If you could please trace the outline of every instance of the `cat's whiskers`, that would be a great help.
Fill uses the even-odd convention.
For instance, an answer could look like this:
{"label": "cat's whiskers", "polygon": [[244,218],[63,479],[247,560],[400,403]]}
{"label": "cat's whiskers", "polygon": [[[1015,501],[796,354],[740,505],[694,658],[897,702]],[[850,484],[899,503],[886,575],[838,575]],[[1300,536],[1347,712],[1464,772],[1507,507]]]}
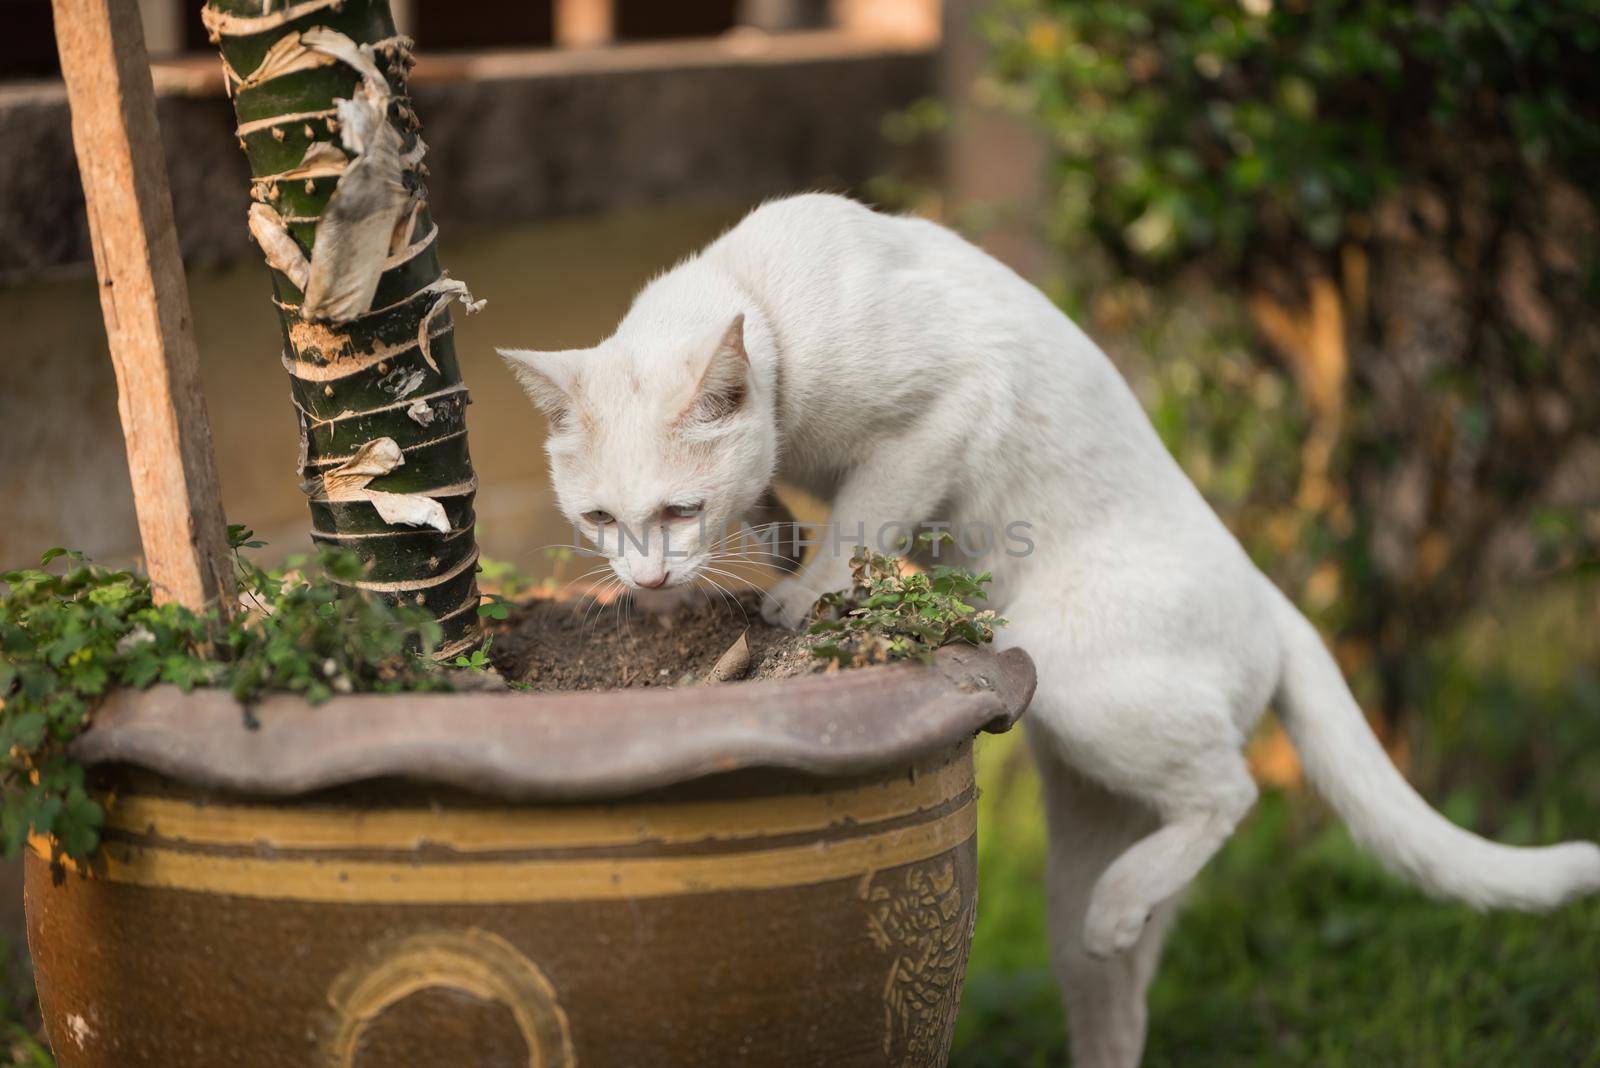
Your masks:
{"label": "cat's whiskers", "polygon": [[[774,573],[787,574],[784,570],[773,566],[770,562],[758,559],[751,559],[741,555],[728,553],[723,553],[713,557],[711,562],[724,568],[733,567],[760,568],[763,575],[769,576]],[[794,581],[792,574],[789,580]]]}
{"label": "cat's whiskers", "polygon": [[608,580],[591,593],[591,603],[586,608],[580,626],[580,631],[588,640],[591,616],[603,616],[604,610],[612,605],[606,599],[612,592],[623,586],[622,580],[614,574]]}
{"label": "cat's whiskers", "polygon": [[561,549],[571,551],[576,555],[592,557],[599,557],[605,554],[599,550],[589,548],[581,545],[577,545],[567,542],[553,543],[541,546],[528,550],[529,554],[542,553],[552,549]]}
{"label": "cat's whiskers", "polygon": [[733,595],[714,578],[702,572],[696,577],[705,581],[713,587],[738,611],[745,621],[746,627],[750,626],[750,618],[737,597]]}
{"label": "cat's whiskers", "polygon": [[702,569],[702,573],[708,572],[722,577],[731,581],[741,583],[765,602],[769,601],[777,603],[767,590],[757,585],[745,576],[708,564]]}
{"label": "cat's whiskers", "polygon": [[616,621],[616,632],[618,636],[619,645],[632,636],[632,619],[638,606],[632,591],[627,589],[616,601],[617,616]]}
{"label": "cat's whiskers", "polygon": [[715,606],[709,594],[699,583],[704,576],[697,574],[690,580],[689,587],[701,595],[709,608]]}
{"label": "cat's whiskers", "polygon": [[611,571],[610,564],[604,564],[598,567],[593,568],[570,580],[557,589],[552,597],[557,600],[571,587],[580,582]]}
{"label": "cat's whiskers", "polygon": [[[705,551],[715,553],[739,539],[759,545],[766,545],[772,540],[763,536],[776,528],[791,526],[798,528],[798,524],[776,523],[769,523],[753,527],[742,527],[738,530],[729,533],[707,546]],[[754,550],[790,564],[795,563],[796,557],[791,555],[777,552],[770,549]]]}
{"label": "cat's whiskers", "polygon": [[580,632],[586,635],[590,617],[603,602],[600,598],[602,593],[608,586],[609,582],[590,591],[588,603],[583,606],[583,614],[580,620]]}
{"label": "cat's whiskers", "polygon": [[741,583],[748,588],[759,593],[764,591],[748,576],[733,570],[719,562],[707,562],[701,569],[702,573],[710,572]]}
{"label": "cat's whiskers", "polygon": [[599,590],[604,588],[607,580],[602,580],[598,577],[604,575],[610,569],[596,569],[596,570],[574,579],[556,591],[552,596],[552,600],[561,600],[566,594],[568,589],[580,582],[589,581],[581,590],[580,594],[593,598]]}
{"label": "cat's whiskers", "polygon": [[789,569],[786,565],[792,565],[792,560],[787,557],[759,551],[724,551],[707,553],[712,560],[727,563],[740,563],[763,566],[774,572],[784,573]]}

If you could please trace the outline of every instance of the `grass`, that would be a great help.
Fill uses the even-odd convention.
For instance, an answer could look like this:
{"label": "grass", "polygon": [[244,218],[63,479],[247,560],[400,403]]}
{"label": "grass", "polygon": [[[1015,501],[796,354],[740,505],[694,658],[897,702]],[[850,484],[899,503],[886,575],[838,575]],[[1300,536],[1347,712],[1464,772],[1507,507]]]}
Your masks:
{"label": "grass", "polygon": [[28,972],[25,947],[11,945],[5,937],[0,936],[0,1063],[38,1068],[50,1068],[54,1063],[47,1050],[34,1033],[38,1023],[31,978]]}
{"label": "grass", "polygon": [[[1330,1068],[1403,1065],[1413,1068],[1499,1068],[1507,1065],[1600,1066],[1600,901],[1592,900],[1546,917],[1489,914],[1433,903],[1386,875],[1306,796],[1270,790],[1255,813],[1197,883],[1152,993],[1148,1068],[1304,1064]],[[1042,885],[1045,840],[1030,768],[1001,787],[995,784],[1017,739],[987,741],[980,758],[981,778],[990,784],[980,819],[981,909],[953,1063],[958,1068],[1016,1068],[1063,1063],[1066,1031],[1048,963]]]}
{"label": "grass", "polygon": [[[1382,872],[1311,793],[1297,790],[1266,790],[1256,810],[1194,886],[1153,990],[1146,1068],[1314,1065],[1324,1068],[1502,1068],[1507,1065],[1600,1067],[1600,897],[1542,916],[1484,913],[1431,901]],[[1569,611],[1546,604],[1530,617],[1513,614],[1461,638],[1439,662],[1444,683],[1423,716],[1411,772],[1447,815],[1502,840],[1522,844],[1600,835],[1600,685],[1592,649],[1576,649]],[[984,740],[979,749],[981,908],[952,1064],[957,1068],[1024,1068],[1065,1063],[1066,1028],[1049,966],[1042,885],[1045,843],[1037,786],[1018,736]]]}

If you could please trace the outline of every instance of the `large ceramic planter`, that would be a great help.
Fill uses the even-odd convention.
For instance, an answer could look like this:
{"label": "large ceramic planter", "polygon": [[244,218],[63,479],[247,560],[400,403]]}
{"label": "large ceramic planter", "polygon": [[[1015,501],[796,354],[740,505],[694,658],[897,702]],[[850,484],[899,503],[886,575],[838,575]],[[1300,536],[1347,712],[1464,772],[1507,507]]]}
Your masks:
{"label": "large ceramic planter", "polygon": [[1025,654],[947,649],[935,664],[714,688],[575,695],[351,697],[315,709],[285,698],[257,707],[255,731],[225,694],[154,692],[114,697],[76,748],[111,797],[104,848],[84,867],[51,863],[49,841],[33,841],[25,883],[30,941],[47,1028],[62,1068],[289,1068],[301,1066],[825,1066],[942,1064],[947,1055],[977,903],[972,735],[1010,727],[1031,696],[1034,674]]}

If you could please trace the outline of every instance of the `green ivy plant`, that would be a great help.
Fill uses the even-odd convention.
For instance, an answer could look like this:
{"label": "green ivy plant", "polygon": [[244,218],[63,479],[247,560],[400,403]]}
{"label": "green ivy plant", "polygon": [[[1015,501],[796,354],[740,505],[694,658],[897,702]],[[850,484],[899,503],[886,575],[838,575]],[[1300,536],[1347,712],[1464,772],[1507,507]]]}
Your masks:
{"label": "green ivy plant", "polygon": [[1444,0],[1423,4],[1387,0],[1334,4],[1288,0],[989,0],[983,25],[994,50],[995,89],[1048,129],[1056,155],[1052,222],[1060,243],[1109,251],[1128,269],[1165,265],[1203,252],[1233,266],[1293,239],[1326,251],[1339,243],[1384,194],[1420,171],[1453,161],[1438,159],[1438,146],[1499,134],[1530,167],[1554,166],[1592,196],[1600,192],[1600,96],[1590,72],[1600,60],[1600,20],[1593,0]]}
{"label": "green ivy plant", "polygon": [[155,604],[147,576],[96,565],[79,553],[52,548],[38,567],[0,574],[0,779],[5,791],[0,813],[0,846],[12,856],[30,831],[53,837],[69,857],[84,858],[97,848],[104,813],[86,784],[84,769],[68,757],[67,745],[87,727],[97,702],[113,687],[143,688],[168,683],[186,692],[202,685],[229,689],[247,708],[268,691],[290,692],[317,704],[341,693],[449,690],[451,680],[429,658],[440,637],[437,622],[414,607],[391,605],[350,585],[364,573],[360,559],[345,551],[324,551],[313,560],[292,558],[284,570],[266,570],[248,561],[239,550],[261,546],[246,527],[230,529],[241,593],[240,609],[225,623],[215,611],[201,615],[175,604]]}
{"label": "green ivy plant", "polygon": [[[837,667],[854,667],[903,660],[931,662],[936,649],[955,643],[978,645],[993,642],[995,629],[1007,623],[991,610],[980,610],[972,602],[988,599],[984,587],[992,581],[991,573],[976,574],[967,568],[938,565],[924,571],[901,568],[900,560],[859,547],[851,560],[852,588],[824,595],[815,606],[819,617],[808,632],[820,640],[812,648],[813,655]],[[918,537],[919,543],[936,554],[938,546],[952,542],[950,535],[925,533]]]}

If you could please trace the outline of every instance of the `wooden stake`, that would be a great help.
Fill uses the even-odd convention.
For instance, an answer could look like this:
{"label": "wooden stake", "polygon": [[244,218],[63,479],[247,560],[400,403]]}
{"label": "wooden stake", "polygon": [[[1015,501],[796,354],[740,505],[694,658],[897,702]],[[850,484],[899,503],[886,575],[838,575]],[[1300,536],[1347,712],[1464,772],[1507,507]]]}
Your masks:
{"label": "wooden stake", "polygon": [[557,0],[555,8],[555,39],[558,47],[566,49],[596,48],[611,43],[615,32],[615,0]]}
{"label": "wooden stake", "polygon": [[85,197],[105,325],[119,389],[119,405],[143,547],[156,596],[198,611],[215,604],[228,611],[233,588],[225,524],[200,378],[187,289],[173,221],[173,211],[138,5],[131,0],[53,0],[56,37],[71,110],[73,138]]}

